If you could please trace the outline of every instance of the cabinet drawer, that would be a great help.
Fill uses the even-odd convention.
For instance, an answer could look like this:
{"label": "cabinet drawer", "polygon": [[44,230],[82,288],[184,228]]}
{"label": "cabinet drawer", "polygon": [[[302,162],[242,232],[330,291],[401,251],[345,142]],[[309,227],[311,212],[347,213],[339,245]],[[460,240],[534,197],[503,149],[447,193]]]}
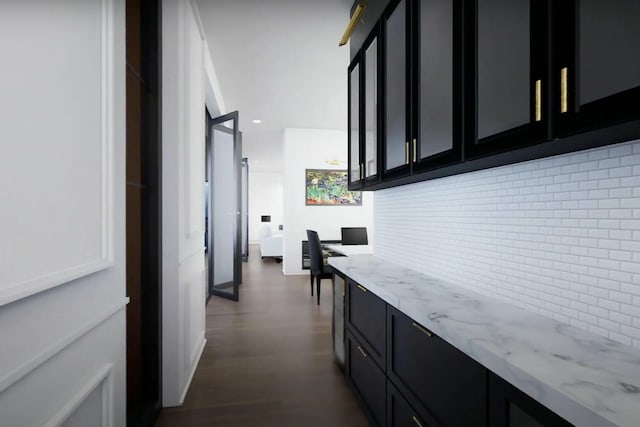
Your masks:
{"label": "cabinet drawer", "polygon": [[572,427],[574,426],[523,392],[493,373],[489,373],[489,409],[490,423],[491,427]]}
{"label": "cabinet drawer", "polygon": [[412,406],[399,391],[395,388],[391,382],[387,382],[387,425],[393,427],[440,427],[424,413],[424,409],[416,410]]}
{"label": "cabinet drawer", "polygon": [[389,342],[387,360],[387,374],[402,393],[416,398],[418,402],[424,406],[439,424],[453,427],[482,426],[486,425],[486,391],[487,381],[485,368],[426,329],[392,307],[388,307],[388,330]]}
{"label": "cabinet drawer", "polygon": [[368,411],[368,415],[375,425],[381,427],[385,425],[386,411],[385,401],[386,395],[386,377],[383,371],[377,365],[363,347],[348,331],[346,335],[347,343],[346,348],[347,352],[346,369],[348,379]]}
{"label": "cabinet drawer", "polygon": [[354,282],[349,281],[347,307],[347,325],[358,339],[362,342],[367,345],[371,353],[371,356],[383,369],[385,365],[386,347],[386,303],[364,287]]}

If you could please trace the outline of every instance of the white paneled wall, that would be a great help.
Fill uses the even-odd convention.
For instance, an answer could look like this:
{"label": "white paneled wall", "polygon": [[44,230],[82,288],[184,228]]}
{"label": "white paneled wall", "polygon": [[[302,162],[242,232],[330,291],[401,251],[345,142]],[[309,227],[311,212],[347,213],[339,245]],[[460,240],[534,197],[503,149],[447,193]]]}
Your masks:
{"label": "white paneled wall", "polygon": [[376,233],[375,254],[396,263],[500,299],[640,349],[640,140],[616,145],[408,185],[375,192],[374,225]]}
{"label": "white paneled wall", "polygon": [[162,4],[162,19],[163,37],[162,50],[163,62],[162,101],[163,167],[162,198],[163,231],[162,359],[162,406],[177,406],[182,404],[205,345],[205,312],[204,209],[204,143],[205,91],[204,38],[195,2],[188,0],[164,0]]}

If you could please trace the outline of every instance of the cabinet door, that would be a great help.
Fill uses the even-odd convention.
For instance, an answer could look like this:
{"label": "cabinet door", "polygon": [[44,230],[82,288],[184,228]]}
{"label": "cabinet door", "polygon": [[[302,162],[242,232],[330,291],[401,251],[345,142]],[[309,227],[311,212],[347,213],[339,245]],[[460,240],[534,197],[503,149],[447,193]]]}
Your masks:
{"label": "cabinet door", "polygon": [[363,104],[364,114],[363,159],[362,163],[364,180],[368,182],[376,182],[379,175],[378,170],[379,123],[379,40],[377,26],[376,27],[364,44],[362,53],[364,66],[364,100]]}
{"label": "cabinet door", "polygon": [[392,382],[387,381],[387,425],[393,427],[439,427],[437,423],[430,418],[424,413],[424,409],[419,411],[414,408],[398,390],[394,387]]}
{"label": "cabinet door", "polygon": [[333,287],[333,305],[332,328],[333,343],[334,353],[334,357],[339,366],[344,367],[345,360],[344,319],[344,300],[346,292],[346,279],[342,276],[334,272],[332,281]]}
{"label": "cabinet door", "polygon": [[572,427],[572,424],[563,419],[524,393],[491,372],[489,376],[489,409],[490,423],[491,427]]}
{"label": "cabinet door", "polygon": [[381,299],[362,286],[349,280],[348,282],[347,313],[347,326],[368,348],[372,357],[381,367],[385,367],[386,345],[386,303]]}
{"label": "cabinet door", "polygon": [[361,69],[360,62],[361,56],[357,55],[353,62],[350,65],[348,69],[348,92],[349,96],[348,105],[348,160],[349,166],[348,170],[349,188],[351,189],[361,187],[363,178],[362,174],[361,155],[361,99]]}
{"label": "cabinet door", "polygon": [[383,179],[410,174],[409,119],[410,107],[408,98],[409,72],[409,10],[410,4],[409,0],[393,0],[382,17],[383,51],[383,85],[384,89],[383,122]]}
{"label": "cabinet door", "polygon": [[360,343],[348,332],[346,338],[347,361],[346,368],[347,378],[356,391],[359,397],[368,411],[369,418],[378,426],[385,426],[386,412],[385,400],[386,396],[386,379],[385,375],[371,358],[364,346]]}
{"label": "cabinet door", "polygon": [[548,6],[546,1],[522,0],[478,0],[476,4],[476,36],[477,90],[475,138],[468,138],[467,157],[472,158],[542,142],[547,139],[549,90],[547,75]]}
{"label": "cabinet door", "polygon": [[553,105],[556,112],[556,136],[564,136],[604,127],[627,121],[640,119],[640,2],[636,0],[616,0],[612,2],[604,2],[596,0],[568,0],[554,3],[554,43],[557,47],[552,73],[556,82]]}
{"label": "cabinet door", "polygon": [[438,423],[445,426],[473,426],[480,427],[486,425],[486,369],[476,362],[394,308],[388,307],[387,311],[389,340],[387,360],[387,375],[405,396],[412,396],[424,406]]}
{"label": "cabinet door", "polygon": [[413,55],[416,59],[413,64],[413,121],[412,158],[414,172],[445,166],[452,163],[461,161],[462,129],[462,74],[461,69],[463,52],[462,39],[462,0],[419,0],[414,3],[412,15],[413,23]]}

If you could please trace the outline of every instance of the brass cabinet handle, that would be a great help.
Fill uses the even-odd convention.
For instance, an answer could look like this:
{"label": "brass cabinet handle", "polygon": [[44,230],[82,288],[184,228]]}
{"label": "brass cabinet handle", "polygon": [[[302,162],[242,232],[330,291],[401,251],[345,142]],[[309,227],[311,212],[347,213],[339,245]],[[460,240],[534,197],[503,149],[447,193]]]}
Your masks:
{"label": "brass cabinet handle", "polygon": [[342,296],[344,297],[346,293],[346,283],[343,279],[342,284]]}
{"label": "brass cabinet handle", "polygon": [[541,121],[542,119],[542,82],[541,80],[537,80],[535,84],[535,121]]}
{"label": "brass cabinet handle", "polygon": [[366,292],[367,292],[367,289],[362,286],[358,284],[357,286],[361,291]]}
{"label": "brass cabinet handle", "polygon": [[411,324],[423,333],[430,337],[434,336],[433,335],[430,331],[418,324],[414,322]]}
{"label": "brass cabinet handle", "polygon": [[412,416],[412,421],[419,427],[423,427],[422,423],[418,420],[416,416],[414,416],[416,415]]}
{"label": "brass cabinet handle", "polygon": [[560,97],[561,109],[561,113],[565,113],[568,112],[568,69],[569,68],[565,67],[561,69],[561,92]]}
{"label": "brass cabinet handle", "polygon": [[408,140],[405,144],[405,164],[409,164],[409,143]]}
{"label": "brass cabinet handle", "polygon": [[357,346],[358,349],[363,356],[364,357],[365,357],[366,359],[367,355],[360,346]]}
{"label": "brass cabinet handle", "polygon": [[413,161],[414,163],[417,162],[417,141],[415,137],[413,140]]}

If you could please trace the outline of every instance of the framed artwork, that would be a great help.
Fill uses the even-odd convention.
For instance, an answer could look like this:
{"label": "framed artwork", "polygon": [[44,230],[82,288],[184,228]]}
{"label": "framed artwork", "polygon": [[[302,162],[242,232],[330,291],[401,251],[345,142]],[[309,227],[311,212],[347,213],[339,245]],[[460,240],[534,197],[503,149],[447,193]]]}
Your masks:
{"label": "framed artwork", "polygon": [[348,178],[346,170],[305,169],[306,206],[362,206],[362,193],[359,191],[348,191]]}

